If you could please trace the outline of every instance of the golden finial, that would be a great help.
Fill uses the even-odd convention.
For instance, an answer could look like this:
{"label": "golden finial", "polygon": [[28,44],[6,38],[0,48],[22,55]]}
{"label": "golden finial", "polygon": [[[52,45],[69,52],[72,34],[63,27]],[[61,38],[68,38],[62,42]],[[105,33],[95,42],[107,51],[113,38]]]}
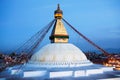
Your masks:
{"label": "golden finial", "polygon": [[55,18],[62,19],[62,15],[63,13],[61,9],[60,11],[60,5],[58,3],[57,8],[57,10],[55,10],[54,15]]}

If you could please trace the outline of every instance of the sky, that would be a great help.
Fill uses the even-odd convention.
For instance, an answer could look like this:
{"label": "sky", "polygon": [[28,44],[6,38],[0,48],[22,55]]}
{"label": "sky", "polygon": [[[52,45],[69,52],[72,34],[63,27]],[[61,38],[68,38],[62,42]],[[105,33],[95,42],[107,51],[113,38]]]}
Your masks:
{"label": "sky", "polygon": [[[0,0],[0,52],[5,52],[9,51],[14,50],[24,43],[26,41],[33,35],[43,27],[49,23],[50,21],[54,19],[54,10],[56,10],[57,6],[58,2],[59,3],[61,8],[63,11],[63,16],[65,20],[66,20],[80,32],[86,36],[91,40],[103,48],[120,48],[120,4],[120,0]],[[84,49],[88,50],[92,48],[93,47],[89,46],[87,42],[86,42],[78,36],[76,36],[74,42],[77,46],[81,46],[82,49],[85,50]],[[72,31],[68,30],[69,34],[73,34],[69,36],[73,36],[74,33]],[[49,35],[47,35],[47,40],[45,40],[42,42],[48,41],[49,43]]]}

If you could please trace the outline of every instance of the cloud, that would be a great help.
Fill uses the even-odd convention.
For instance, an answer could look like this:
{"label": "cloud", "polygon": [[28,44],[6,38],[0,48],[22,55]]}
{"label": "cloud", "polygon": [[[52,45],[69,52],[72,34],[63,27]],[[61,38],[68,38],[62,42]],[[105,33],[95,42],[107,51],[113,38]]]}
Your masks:
{"label": "cloud", "polygon": [[115,38],[120,38],[120,30],[111,30],[110,32],[111,34],[110,35]]}
{"label": "cloud", "polygon": [[120,34],[120,30],[113,30],[109,32],[114,33]]}

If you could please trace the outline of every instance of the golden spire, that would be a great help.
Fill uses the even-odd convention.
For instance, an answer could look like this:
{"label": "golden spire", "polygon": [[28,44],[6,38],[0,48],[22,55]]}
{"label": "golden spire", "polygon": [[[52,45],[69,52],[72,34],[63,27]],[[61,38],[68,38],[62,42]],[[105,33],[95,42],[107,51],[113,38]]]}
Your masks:
{"label": "golden spire", "polygon": [[62,19],[62,15],[63,13],[61,9],[60,11],[60,5],[58,3],[57,8],[57,10],[55,10],[54,15],[55,19],[56,18]]}
{"label": "golden spire", "polygon": [[61,9],[60,11],[60,7],[58,3],[57,10],[55,10],[54,15],[55,19],[56,19],[54,27],[51,34],[50,39],[52,43],[64,43],[68,42],[69,35],[68,35],[63,23],[61,19],[62,19],[62,15],[63,13]]}

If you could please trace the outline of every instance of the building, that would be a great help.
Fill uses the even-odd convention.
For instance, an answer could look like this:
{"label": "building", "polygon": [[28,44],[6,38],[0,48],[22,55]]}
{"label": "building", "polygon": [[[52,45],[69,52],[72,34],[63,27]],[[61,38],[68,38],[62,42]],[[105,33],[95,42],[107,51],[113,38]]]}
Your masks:
{"label": "building", "polygon": [[102,65],[98,65],[94,64],[88,60],[83,52],[77,47],[69,42],[69,36],[62,22],[63,13],[58,4],[57,10],[54,12],[54,16],[56,21],[51,34],[49,38],[51,41],[51,43],[47,45],[46,45],[42,48],[36,53],[35,53],[27,63],[23,65],[20,65],[8,68],[0,74],[0,79],[5,80],[11,80],[15,79],[22,80],[45,80],[43,79],[50,80],[48,79],[56,80],[60,79],[65,80],[76,80],[74,79],[81,80],[87,80],[106,79],[110,79],[114,78],[115,79],[119,79],[120,77],[120,72],[118,71],[113,71],[113,67],[106,67]]}

